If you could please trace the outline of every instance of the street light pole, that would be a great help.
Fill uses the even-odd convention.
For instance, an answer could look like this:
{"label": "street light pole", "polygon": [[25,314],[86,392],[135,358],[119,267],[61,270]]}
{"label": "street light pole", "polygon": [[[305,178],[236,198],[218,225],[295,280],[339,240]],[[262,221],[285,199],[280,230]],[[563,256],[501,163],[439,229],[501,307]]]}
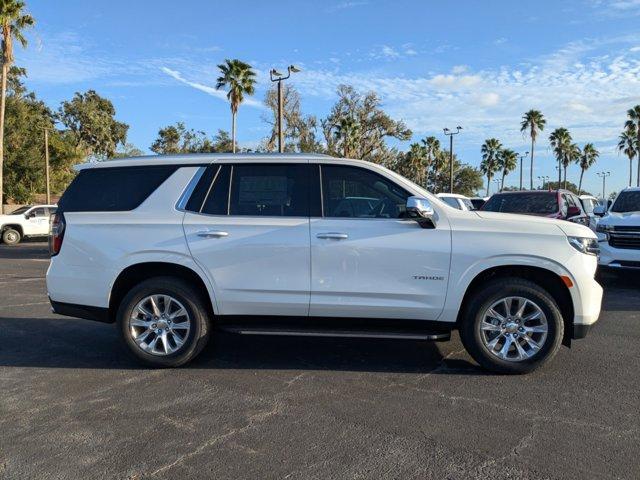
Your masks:
{"label": "street light pole", "polygon": [[496,183],[496,190],[499,194],[501,191],[501,189],[499,187],[500,182],[501,184],[501,179],[497,178],[494,178],[492,181]]}
{"label": "street light pole", "polygon": [[606,189],[606,178],[611,175],[611,171],[604,172],[603,170],[602,172],[598,172],[597,175],[602,178],[602,197],[603,201],[606,201],[605,195]]}
{"label": "street light pole", "polygon": [[453,187],[454,179],[453,175],[454,171],[453,162],[453,136],[459,134],[462,129],[462,126],[457,126],[455,132],[454,132],[447,128],[443,129],[445,136],[449,136],[450,142],[450,193],[453,193]]}
{"label": "street light pole", "polygon": [[523,190],[523,159],[527,157],[529,154],[529,152],[528,151],[523,154],[520,154],[520,185],[519,189],[522,190]]}
{"label": "street light pole", "polygon": [[283,96],[282,81],[288,79],[291,75],[291,73],[297,73],[302,70],[294,65],[287,66],[287,74],[285,75],[279,72],[275,69],[270,69],[270,80],[277,83],[278,119],[277,117],[278,139],[278,149],[279,153],[284,153],[283,113]]}

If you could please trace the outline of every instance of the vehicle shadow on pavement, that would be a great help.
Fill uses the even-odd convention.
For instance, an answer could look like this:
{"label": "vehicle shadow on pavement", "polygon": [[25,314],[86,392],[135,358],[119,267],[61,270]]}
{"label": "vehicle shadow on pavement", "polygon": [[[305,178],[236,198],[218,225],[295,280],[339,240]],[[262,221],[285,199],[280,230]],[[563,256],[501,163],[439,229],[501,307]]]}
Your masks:
{"label": "vehicle shadow on pavement", "polygon": [[[443,343],[402,340],[311,338],[305,337],[246,336],[214,331],[212,340],[202,353],[186,368],[215,369],[333,370],[338,371],[417,373],[439,373],[472,375],[485,374],[481,368],[461,357],[459,342]],[[145,369],[131,357],[120,342],[115,326],[79,320],[0,317],[0,367],[80,368],[101,369]]]}

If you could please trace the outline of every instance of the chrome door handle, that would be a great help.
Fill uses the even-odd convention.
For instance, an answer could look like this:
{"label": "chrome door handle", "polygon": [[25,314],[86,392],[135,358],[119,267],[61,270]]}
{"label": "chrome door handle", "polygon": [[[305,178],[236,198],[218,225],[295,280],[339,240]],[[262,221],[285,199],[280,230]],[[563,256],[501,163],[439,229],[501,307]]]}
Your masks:
{"label": "chrome door handle", "polygon": [[344,239],[348,239],[348,235],[344,233],[332,232],[328,232],[326,233],[319,233],[315,236],[320,239],[337,239],[339,240]]}
{"label": "chrome door handle", "polygon": [[229,236],[228,232],[224,231],[202,231],[197,233],[198,237],[208,238],[220,238]]}

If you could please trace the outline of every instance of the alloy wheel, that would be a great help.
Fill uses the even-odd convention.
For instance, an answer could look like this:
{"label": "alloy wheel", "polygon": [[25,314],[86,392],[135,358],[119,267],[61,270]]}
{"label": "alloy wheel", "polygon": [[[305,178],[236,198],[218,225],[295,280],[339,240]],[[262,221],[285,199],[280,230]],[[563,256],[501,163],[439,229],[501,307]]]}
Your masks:
{"label": "alloy wheel", "polygon": [[154,355],[163,356],[172,354],[180,350],[187,340],[191,327],[191,319],[185,307],[177,300],[169,295],[161,294],[153,294],[142,299],[134,308],[129,319],[129,330],[134,343],[144,352]]}
{"label": "alloy wheel", "polygon": [[500,299],[492,304],[484,313],[480,327],[480,333],[483,345],[489,352],[502,360],[517,362],[527,360],[535,356],[542,348],[546,341],[549,327],[546,316],[541,308],[533,301],[523,297],[511,296]]}

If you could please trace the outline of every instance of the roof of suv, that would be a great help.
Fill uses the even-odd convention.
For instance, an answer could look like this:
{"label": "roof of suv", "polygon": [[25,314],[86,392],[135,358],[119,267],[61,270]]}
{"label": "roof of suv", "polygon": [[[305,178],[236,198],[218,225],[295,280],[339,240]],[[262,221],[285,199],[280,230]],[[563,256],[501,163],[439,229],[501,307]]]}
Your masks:
{"label": "roof of suv", "polygon": [[137,166],[144,166],[164,164],[195,165],[212,163],[217,161],[252,162],[271,162],[275,160],[282,160],[286,161],[316,159],[329,159],[334,158],[328,155],[313,153],[223,153],[217,154],[211,153],[195,154],[155,155],[121,158],[97,162],[88,162],[75,166],[76,170],[81,170],[89,168],[107,168]]}

